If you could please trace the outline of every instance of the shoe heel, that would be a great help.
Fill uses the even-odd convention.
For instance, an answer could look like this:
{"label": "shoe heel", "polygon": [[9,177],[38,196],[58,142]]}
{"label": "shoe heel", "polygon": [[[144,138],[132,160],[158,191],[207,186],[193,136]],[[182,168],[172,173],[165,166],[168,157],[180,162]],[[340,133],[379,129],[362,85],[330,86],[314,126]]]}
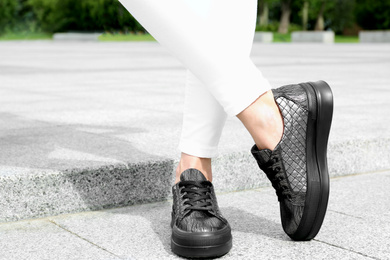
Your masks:
{"label": "shoe heel", "polygon": [[317,146],[321,148],[318,152],[326,158],[326,151],[329,134],[332,120],[333,112],[333,95],[331,89],[327,83],[323,81],[319,81],[315,82],[310,82],[309,85],[311,85],[316,95],[317,101]]}
{"label": "shoe heel", "polygon": [[318,207],[314,223],[310,232],[307,236],[307,241],[315,237],[319,231],[326,213],[329,195],[329,176],[327,162],[327,147],[333,112],[333,95],[331,89],[327,83],[323,81],[309,82],[309,84],[312,88],[316,96],[316,105],[317,109],[316,120],[316,130],[315,147],[318,171],[319,173],[320,189],[320,193]]}
{"label": "shoe heel", "polygon": [[317,100],[317,110],[316,143],[316,148],[317,160],[320,172],[328,173],[327,160],[327,147],[330,129],[332,120],[333,112],[333,95],[331,89],[327,83],[323,81],[319,81],[314,83],[310,82],[310,84],[314,90]]}

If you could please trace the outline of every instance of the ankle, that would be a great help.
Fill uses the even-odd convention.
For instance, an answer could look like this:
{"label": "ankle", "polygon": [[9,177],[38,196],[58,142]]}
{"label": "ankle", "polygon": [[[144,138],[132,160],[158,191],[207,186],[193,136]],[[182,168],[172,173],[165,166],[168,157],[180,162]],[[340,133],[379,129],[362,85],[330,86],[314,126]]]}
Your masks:
{"label": "ankle", "polygon": [[188,169],[193,168],[198,170],[201,171],[208,181],[212,182],[212,175],[211,158],[202,158],[183,153],[182,152],[180,161],[176,169],[176,178],[175,183],[179,182],[181,173]]}
{"label": "ankle", "polygon": [[272,91],[268,91],[261,96],[254,102],[237,116],[240,119],[251,135],[259,149],[268,149],[273,150],[279,142],[282,136],[283,132],[283,120],[279,108],[276,103],[273,96]]}

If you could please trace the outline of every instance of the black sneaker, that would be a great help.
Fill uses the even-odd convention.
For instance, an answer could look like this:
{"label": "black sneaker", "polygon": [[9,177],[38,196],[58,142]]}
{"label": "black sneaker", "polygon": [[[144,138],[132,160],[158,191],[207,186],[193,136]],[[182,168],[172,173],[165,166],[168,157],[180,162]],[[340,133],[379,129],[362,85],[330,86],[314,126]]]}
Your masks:
{"label": "black sneaker", "polygon": [[273,90],[273,94],[281,112],[284,122],[284,132],[280,142],[273,151],[267,149],[259,150],[255,144],[252,149],[252,153],[261,169],[265,172],[276,191],[280,204],[281,220],[284,231],[294,240],[309,240],[315,237],[321,227],[327,207],[329,192],[329,179],[326,154],[328,138],[332,119],[333,107],[333,96],[329,85],[322,81],[285,86]]}
{"label": "black sneaker", "polygon": [[173,201],[172,220],[171,224],[172,230],[171,247],[172,251],[178,255],[186,257],[195,258],[208,257],[206,258],[217,257],[225,254],[232,248],[232,242],[231,229],[226,219],[222,216],[218,206],[212,183],[207,180],[201,172],[195,169],[188,169],[181,174],[180,182],[174,185],[172,189],[173,195]]}

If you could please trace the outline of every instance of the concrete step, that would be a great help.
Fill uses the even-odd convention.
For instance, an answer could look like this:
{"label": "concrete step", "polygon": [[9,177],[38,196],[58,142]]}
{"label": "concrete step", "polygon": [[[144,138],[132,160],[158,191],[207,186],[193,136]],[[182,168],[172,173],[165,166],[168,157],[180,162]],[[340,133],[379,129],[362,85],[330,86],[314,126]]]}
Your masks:
{"label": "concrete step", "polygon": [[[2,194],[1,192],[2,209],[0,221],[4,222],[30,218],[52,216],[61,214],[103,209],[165,200],[171,198],[170,192],[174,174],[175,160],[152,161],[136,164],[116,164],[99,167],[72,169],[61,171],[45,171],[29,170],[21,174],[22,169],[2,169],[10,175],[1,178]],[[359,140],[335,144],[331,143],[329,149],[329,169],[331,177],[381,170],[390,169],[390,157],[388,152],[390,147],[390,139],[385,140],[372,140],[363,142]],[[218,157],[214,164],[214,183],[217,192],[227,192],[259,188],[269,186],[269,182],[258,168],[250,154],[243,152],[228,154]]]}

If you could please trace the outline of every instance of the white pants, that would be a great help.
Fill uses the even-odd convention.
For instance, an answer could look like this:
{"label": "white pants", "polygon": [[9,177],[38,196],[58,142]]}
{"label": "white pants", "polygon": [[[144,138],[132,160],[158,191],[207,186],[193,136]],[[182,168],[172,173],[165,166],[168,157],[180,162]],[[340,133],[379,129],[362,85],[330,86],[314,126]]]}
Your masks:
{"label": "white pants", "polygon": [[187,75],[186,91],[183,127],[179,149],[183,152],[195,156],[209,158],[216,156],[218,144],[227,115],[233,116],[238,114],[252,103],[262,94],[271,88],[269,83],[253,63],[249,56],[252,45],[256,20],[257,0],[119,0],[127,9],[159,43],[166,47],[171,53],[181,61],[188,70]]}

